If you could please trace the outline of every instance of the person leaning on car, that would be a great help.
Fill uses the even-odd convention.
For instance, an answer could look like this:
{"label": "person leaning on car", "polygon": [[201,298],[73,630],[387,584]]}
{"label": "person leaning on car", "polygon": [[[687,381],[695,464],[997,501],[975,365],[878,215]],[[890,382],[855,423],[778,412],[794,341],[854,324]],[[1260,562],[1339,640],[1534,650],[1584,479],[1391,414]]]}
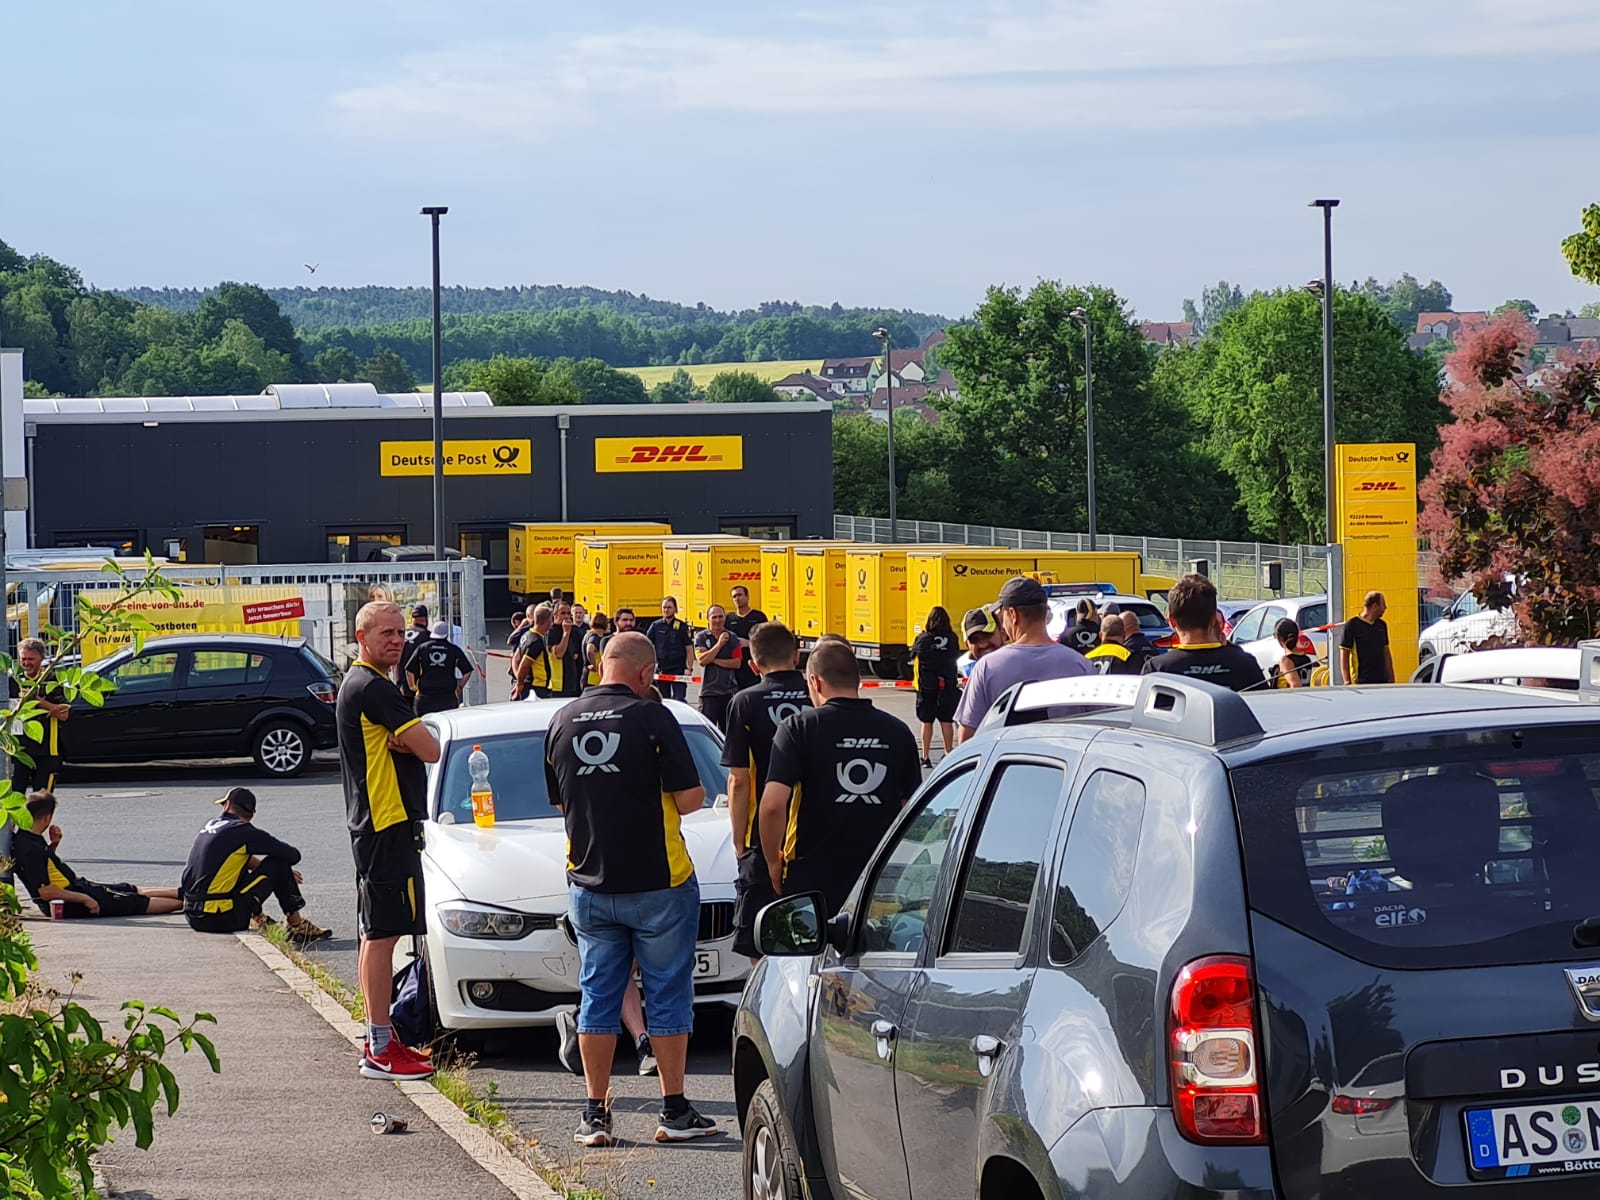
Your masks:
{"label": "person leaning on car", "polygon": [[809,656],[805,677],[815,707],[787,717],[774,738],[760,809],[760,841],[775,892],[783,896],[813,891],[823,893],[826,916],[836,912],[848,896],[872,852],[922,778],[917,742],[905,722],[859,697],[859,670],[852,650],[836,643],[818,643]]}
{"label": "person leaning on car", "polygon": [[735,952],[753,958],[759,956],[754,937],[755,914],[776,897],[761,846],[758,813],[777,730],[788,717],[813,706],[804,674],[798,669],[799,645],[795,635],[780,622],[764,622],[750,630],[751,660],[760,682],[737,693],[729,704],[722,765],[729,768],[729,813],[733,829],[733,842],[738,861],[733,946]]}
{"label": "person leaning on car", "polygon": [[700,908],[699,887],[680,826],[681,817],[703,807],[704,789],[683,731],[667,707],[649,698],[656,669],[656,647],[641,633],[617,633],[605,648],[601,683],[561,709],[552,720],[545,738],[545,769],[549,798],[563,812],[568,838],[569,919],[578,939],[580,958],[579,1048],[587,1086],[587,1103],[573,1140],[588,1147],[613,1144],[608,1094],[624,994],[636,963],[644,990],[650,1042],[657,1059],[663,1104],[655,1140],[678,1141],[718,1134],[716,1123],[698,1114],[683,1095],[687,1043],[693,1020],[693,967]]}

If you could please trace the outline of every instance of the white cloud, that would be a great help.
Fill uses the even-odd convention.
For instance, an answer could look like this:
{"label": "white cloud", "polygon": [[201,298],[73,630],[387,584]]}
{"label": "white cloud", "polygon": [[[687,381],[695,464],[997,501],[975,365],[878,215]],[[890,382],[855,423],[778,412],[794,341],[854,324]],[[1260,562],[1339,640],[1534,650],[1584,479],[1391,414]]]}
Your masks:
{"label": "white cloud", "polygon": [[1600,53],[1600,7],[1591,0],[1542,0],[1537,8],[1518,0],[1409,0],[1350,0],[1316,9],[1275,0],[1037,0],[984,5],[934,3],[869,5],[841,14],[814,7],[776,33],[748,34],[650,26],[559,38],[518,38],[422,53],[403,60],[395,77],[343,90],[333,101],[343,119],[369,132],[410,133],[419,121],[533,142],[604,117],[674,111],[791,116],[914,114],[1004,129],[1201,128],[1344,114],[1370,99],[1336,80],[1338,67],[1415,60],[1479,60],[1534,53],[1550,60]]}

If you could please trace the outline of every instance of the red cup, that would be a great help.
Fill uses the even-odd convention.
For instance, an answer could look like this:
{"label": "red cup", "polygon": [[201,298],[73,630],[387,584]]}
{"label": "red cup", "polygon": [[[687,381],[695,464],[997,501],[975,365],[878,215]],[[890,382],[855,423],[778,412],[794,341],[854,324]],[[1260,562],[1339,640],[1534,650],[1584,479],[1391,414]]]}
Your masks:
{"label": "red cup", "polygon": [[50,906],[50,915],[52,920],[65,920],[65,901],[58,899],[53,899],[49,902]]}

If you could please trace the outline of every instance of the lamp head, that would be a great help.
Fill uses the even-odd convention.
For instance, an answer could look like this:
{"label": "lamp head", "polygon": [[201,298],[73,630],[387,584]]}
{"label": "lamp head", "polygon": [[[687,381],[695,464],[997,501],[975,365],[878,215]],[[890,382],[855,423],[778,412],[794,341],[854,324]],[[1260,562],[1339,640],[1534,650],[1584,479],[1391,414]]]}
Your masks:
{"label": "lamp head", "polygon": [[1080,306],[1072,309],[1068,314],[1069,318],[1073,321],[1081,325],[1087,321],[1088,315],[1085,309]]}
{"label": "lamp head", "polygon": [[886,328],[880,327],[873,331],[872,336],[876,339],[887,343],[890,339],[890,333]]}
{"label": "lamp head", "polygon": [[420,210],[421,215],[440,216],[447,214],[449,210],[447,206],[427,206]]}
{"label": "lamp head", "polygon": [[1337,199],[1317,199],[1309,202],[1308,207],[1316,207],[1326,209],[1330,209],[1338,207],[1341,202]]}

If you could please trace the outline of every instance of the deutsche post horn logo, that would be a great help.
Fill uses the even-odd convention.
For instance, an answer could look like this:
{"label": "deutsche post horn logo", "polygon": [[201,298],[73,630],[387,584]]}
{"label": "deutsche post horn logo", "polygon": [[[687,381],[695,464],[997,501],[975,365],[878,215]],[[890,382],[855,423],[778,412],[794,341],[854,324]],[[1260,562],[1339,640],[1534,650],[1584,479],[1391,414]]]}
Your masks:
{"label": "deutsche post horn logo", "polygon": [[514,467],[520,455],[520,447],[512,445],[496,445],[492,452],[497,465],[497,469],[508,469]]}
{"label": "deutsche post horn logo", "polygon": [[1411,457],[1411,453],[1408,451],[1399,451],[1396,455],[1396,461],[1399,463],[1406,463],[1410,461]]}
{"label": "deutsche post horn logo", "polygon": [[806,580],[808,584],[814,583],[815,577],[815,568],[808,565],[806,569]]}
{"label": "deutsche post horn logo", "polygon": [[955,564],[953,568],[953,574],[956,576],[965,576],[968,572],[968,566],[965,564]]}
{"label": "deutsche post horn logo", "polygon": [[929,587],[930,576],[927,571],[920,572],[919,583],[920,588],[925,590]]}
{"label": "deutsche post horn logo", "polygon": [[865,588],[867,578],[867,570],[861,567],[858,571],[858,586]]}
{"label": "deutsche post horn logo", "polygon": [[697,576],[703,577],[705,570],[705,563],[702,561],[697,561],[696,568]]}
{"label": "deutsche post horn logo", "polygon": [[775,560],[770,567],[770,575],[773,579],[777,579],[779,572],[779,565]]}

